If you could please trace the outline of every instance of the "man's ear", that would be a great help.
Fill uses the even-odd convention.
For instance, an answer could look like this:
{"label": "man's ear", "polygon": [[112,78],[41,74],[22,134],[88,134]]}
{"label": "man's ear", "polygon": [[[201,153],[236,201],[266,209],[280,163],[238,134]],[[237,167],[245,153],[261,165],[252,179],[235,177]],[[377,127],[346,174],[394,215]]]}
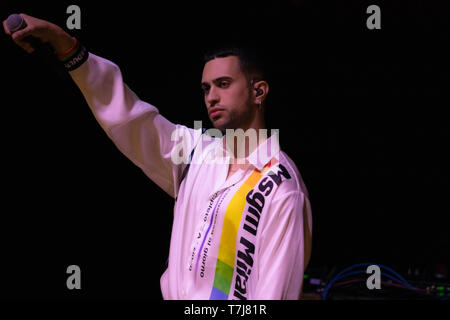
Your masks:
{"label": "man's ear", "polygon": [[269,85],[266,81],[262,80],[254,83],[253,84],[253,95],[254,103],[259,105],[263,103],[266,98],[269,91]]}

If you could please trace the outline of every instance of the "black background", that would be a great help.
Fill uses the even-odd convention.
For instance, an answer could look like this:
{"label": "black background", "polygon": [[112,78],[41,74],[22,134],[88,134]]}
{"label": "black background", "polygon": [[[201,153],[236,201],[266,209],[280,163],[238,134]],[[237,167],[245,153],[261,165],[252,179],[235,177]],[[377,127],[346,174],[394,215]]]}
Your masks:
{"label": "black background", "polygon": [[[21,12],[54,22],[66,29],[66,7],[77,3],[81,9],[81,30],[71,31],[93,52],[120,65],[126,83],[144,100],[154,104],[170,121],[193,127],[194,120],[202,120],[205,127],[210,127],[200,88],[203,51],[225,40],[253,45],[266,59],[271,70],[268,119],[270,128],[279,128],[282,148],[296,163],[309,190],[313,212],[313,250],[310,267],[343,266],[369,261],[387,265],[404,274],[409,266],[430,267],[439,263],[450,265],[450,244],[448,227],[450,179],[448,149],[450,137],[448,83],[449,11],[441,5],[424,1],[343,1],[199,2],[78,2],[2,4],[0,19],[5,20],[10,13]],[[2,179],[0,234],[1,239],[0,294],[3,298],[110,299],[161,299],[159,281],[167,257],[171,229],[173,201],[117,150],[98,125],[77,88],[68,77],[61,79],[35,57],[28,55],[2,33],[1,38]],[[80,265],[82,273],[82,291],[66,289],[66,267],[72,264]],[[366,7],[375,3],[381,7],[382,30],[368,30]]]}

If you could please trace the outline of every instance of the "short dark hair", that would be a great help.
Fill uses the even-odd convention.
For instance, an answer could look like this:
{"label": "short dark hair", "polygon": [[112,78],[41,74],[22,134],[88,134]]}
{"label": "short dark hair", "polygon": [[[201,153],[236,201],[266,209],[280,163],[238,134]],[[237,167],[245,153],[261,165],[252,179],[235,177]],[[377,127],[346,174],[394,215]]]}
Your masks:
{"label": "short dark hair", "polygon": [[204,54],[204,61],[205,65],[207,62],[216,58],[222,58],[230,56],[234,56],[238,57],[241,71],[243,72],[249,82],[254,81],[266,80],[267,75],[264,69],[264,63],[262,57],[256,54],[254,49],[247,48],[243,46],[237,46],[231,45],[229,46],[225,46],[218,48],[211,49]]}

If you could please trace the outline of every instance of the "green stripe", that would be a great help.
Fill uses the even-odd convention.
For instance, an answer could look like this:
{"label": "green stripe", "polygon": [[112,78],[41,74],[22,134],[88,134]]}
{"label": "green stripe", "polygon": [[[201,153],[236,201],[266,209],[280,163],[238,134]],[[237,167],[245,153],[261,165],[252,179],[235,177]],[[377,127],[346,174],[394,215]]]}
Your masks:
{"label": "green stripe", "polygon": [[217,259],[216,270],[216,274],[218,274],[225,278],[230,280],[231,281],[233,276],[234,268],[221,261],[220,259]]}
{"label": "green stripe", "polygon": [[234,270],[235,269],[223,262],[219,259],[217,259],[216,266],[216,271],[214,281],[214,287],[220,290],[228,295],[230,290]]}
{"label": "green stripe", "polygon": [[214,287],[218,289],[228,295],[229,295],[229,293],[231,285],[231,280],[225,278],[219,274],[216,273],[214,281]]}

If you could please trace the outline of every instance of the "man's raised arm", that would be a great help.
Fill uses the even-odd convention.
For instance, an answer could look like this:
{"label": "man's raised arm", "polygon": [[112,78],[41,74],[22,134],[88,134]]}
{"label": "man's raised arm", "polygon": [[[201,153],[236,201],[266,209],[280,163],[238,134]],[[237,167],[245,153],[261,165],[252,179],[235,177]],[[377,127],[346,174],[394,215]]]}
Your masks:
{"label": "man's raised arm", "polygon": [[[69,72],[74,81],[80,89],[95,117],[103,129],[116,145],[131,161],[142,169],[152,180],[172,197],[176,197],[182,172],[185,166],[184,162],[172,161],[172,154],[179,151],[179,145],[182,140],[189,151],[193,148],[194,130],[172,123],[160,115],[157,108],[141,100],[137,96],[123,81],[122,74],[118,66],[112,62],[90,53],[86,61]],[[4,20],[3,25],[6,33],[12,36],[13,41],[29,53],[34,50],[30,44],[24,40],[27,36],[31,36],[51,45],[58,56],[63,55],[71,50],[76,43],[75,39],[61,28],[53,23],[23,14],[21,14],[27,25],[24,29],[11,33]],[[188,156],[190,152],[185,152],[184,156]],[[178,139],[171,139],[177,135]]]}

